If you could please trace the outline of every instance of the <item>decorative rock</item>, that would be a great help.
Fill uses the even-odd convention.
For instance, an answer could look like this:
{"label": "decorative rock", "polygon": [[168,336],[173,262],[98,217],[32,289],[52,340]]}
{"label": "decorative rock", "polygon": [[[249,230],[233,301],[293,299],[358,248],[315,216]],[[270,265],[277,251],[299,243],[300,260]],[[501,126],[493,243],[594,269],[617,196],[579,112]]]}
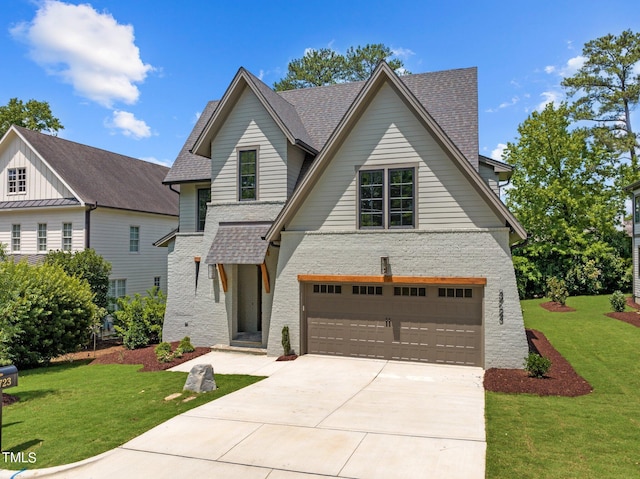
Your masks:
{"label": "decorative rock", "polygon": [[190,372],[186,381],[183,389],[199,393],[211,391],[217,388],[215,381],[212,364],[199,364],[192,367]]}

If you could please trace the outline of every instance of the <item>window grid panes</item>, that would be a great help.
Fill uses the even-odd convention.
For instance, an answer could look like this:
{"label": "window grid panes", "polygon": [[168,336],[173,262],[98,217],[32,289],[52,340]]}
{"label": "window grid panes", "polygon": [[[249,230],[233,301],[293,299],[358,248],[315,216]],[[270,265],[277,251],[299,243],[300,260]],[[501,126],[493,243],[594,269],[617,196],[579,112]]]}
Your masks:
{"label": "window grid panes", "polygon": [[72,251],[72,223],[63,223],[62,244],[62,251]]}
{"label": "window grid panes", "polygon": [[42,252],[46,252],[47,250],[47,225],[45,224],[40,223],[39,225],[38,223],[38,251]]}
{"label": "window grid panes", "polygon": [[360,172],[360,228],[379,228],[384,227],[383,220],[383,213],[384,170],[368,170]]}
{"label": "window grid panes", "polygon": [[13,225],[12,226],[12,238],[11,247],[12,251],[16,251],[14,252],[20,251],[21,247],[21,225],[19,224],[15,224]]}
{"label": "window grid panes", "polygon": [[426,297],[426,287],[394,287],[394,296],[407,296],[422,297]]}
{"label": "window grid panes", "polygon": [[438,288],[438,297],[463,298],[473,298],[473,290],[470,288]]}
{"label": "window grid panes", "polygon": [[404,227],[413,226],[414,206],[414,192],[413,188],[414,184],[413,176],[414,172],[414,168],[404,168],[400,169],[389,169],[389,227]]}
{"label": "window grid panes", "polygon": [[245,150],[239,152],[239,185],[240,191],[239,200],[253,200],[257,199],[257,150]]}
{"label": "window grid panes", "polygon": [[207,205],[210,201],[211,193],[211,188],[198,189],[197,193],[198,195],[198,216],[197,220],[198,222],[197,227],[197,231],[204,231],[207,209]]}
{"label": "window grid panes", "polygon": [[341,285],[326,284],[313,284],[313,293],[328,294],[342,294]]}
{"label": "window grid panes", "polygon": [[22,193],[26,192],[26,168],[9,168],[8,171],[8,193]]}
{"label": "window grid panes", "polygon": [[139,252],[139,227],[137,226],[130,226],[130,252]]}
{"label": "window grid panes", "polygon": [[117,299],[126,296],[126,279],[117,279],[115,280],[110,280],[109,285],[108,297],[114,310],[118,310]]}
{"label": "window grid panes", "polygon": [[155,278],[154,276],[154,287],[159,288],[160,288],[160,284],[161,278],[160,276],[156,276]]}
{"label": "window grid panes", "polygon": [[354,285],[352,287],[352,294],[357,295],[383,295],[383,288],[380,286],[355,285]]}

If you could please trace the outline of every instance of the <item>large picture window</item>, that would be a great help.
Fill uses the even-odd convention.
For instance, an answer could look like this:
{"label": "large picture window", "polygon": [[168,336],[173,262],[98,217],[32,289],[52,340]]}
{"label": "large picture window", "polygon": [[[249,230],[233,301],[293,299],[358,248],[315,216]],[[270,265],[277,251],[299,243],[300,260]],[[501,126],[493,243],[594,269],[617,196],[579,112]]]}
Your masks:
{"label": "large picture window", "polygon": [[242,150],[238,152],[239,164],[239,200],[257,200],[257,150]]}
{"label": "large picture window", "polygon": [[415,168],[411,167],[397,168],[366,170],[359,171],[359,228],[413,228],[415,224]]}
{"label": "large picture window", "polygon": [[197,231],[204,231],[205,227],[206,216],[207,210],[207,205],[210,201],[211,195],[211,188],[202,188],[197,190],[198,205],[197,218]]}

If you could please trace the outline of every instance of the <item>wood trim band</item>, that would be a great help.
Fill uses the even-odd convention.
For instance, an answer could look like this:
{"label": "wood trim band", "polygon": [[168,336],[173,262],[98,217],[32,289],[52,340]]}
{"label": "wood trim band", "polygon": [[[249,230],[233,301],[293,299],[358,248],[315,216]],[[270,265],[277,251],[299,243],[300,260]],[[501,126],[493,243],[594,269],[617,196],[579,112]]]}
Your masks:
{"label": "wood trim band", "polygon": [[222,286],[224,292],[226,293],[228,288],[227,279],[226,273],[223,265],[222,264],[218,264],[217,266],[218,268],[220,279]]}
{"label": "wood trim band", "polygon": [[482,277],[436,277],[414,276],[394,276],[372,275],[329,275],[307,274],[301,274],[297,276],[299,282],[309,282],[374,283],[407,284],[449,285],[470,285],[483,286],[487,284],[487,279]]}
{"label": "wood trim band", "polygon": [[263,262],[260,266],[261,270],[263,283],[264,285],[264,289],[267,294],[270,293],[270,285],[268,271],[265,262]]}

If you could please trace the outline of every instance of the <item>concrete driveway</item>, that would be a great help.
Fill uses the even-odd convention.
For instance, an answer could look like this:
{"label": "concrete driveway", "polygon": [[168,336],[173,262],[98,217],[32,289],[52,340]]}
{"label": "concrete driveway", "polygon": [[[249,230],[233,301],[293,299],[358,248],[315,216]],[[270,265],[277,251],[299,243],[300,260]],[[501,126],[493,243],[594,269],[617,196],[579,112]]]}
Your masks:
{"label": "concrete driveway", "polygon": [[74,465],[20,473],[15,478],[38,477],[93,478],[136,477],[171,478],[182,477],[262,479],[279,479],[332,477],[373,479],[380,478],[485,478],[485,444],[483,370],[474,368],[305,355],[294,361],[275,363],[272,358],[224,353],[214,353],[197,359],[196,363],[212,362],[216,373],[247,372],[270,375],[267,379],[173,418],[116,449]]}

